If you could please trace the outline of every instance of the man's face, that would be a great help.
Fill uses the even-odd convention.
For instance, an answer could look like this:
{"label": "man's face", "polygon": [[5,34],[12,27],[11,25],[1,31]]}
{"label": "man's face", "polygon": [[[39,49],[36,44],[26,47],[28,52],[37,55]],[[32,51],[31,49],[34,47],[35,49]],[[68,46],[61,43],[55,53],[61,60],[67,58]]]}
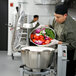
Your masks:
{"label": "man's face", "polygon": [[34,21],[37,21],[38,20],[37,16],[35,19],[34,17]]}
{"label": "man's face", "polygon": [[57,13],[54,14],[56,22],[61,24],[62,23],[66,20],[67,16],[67,14],[62,15],[60,14],[55,14]]}

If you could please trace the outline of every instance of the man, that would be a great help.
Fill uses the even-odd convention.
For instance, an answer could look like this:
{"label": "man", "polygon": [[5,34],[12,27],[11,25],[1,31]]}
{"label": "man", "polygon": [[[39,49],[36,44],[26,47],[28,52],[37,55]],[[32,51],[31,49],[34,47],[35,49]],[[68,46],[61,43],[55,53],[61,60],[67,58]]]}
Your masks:
{"label": "man", "polygon": [[[33,18],[34,19],[30,22],[33,26],[34,27],[30,29],[30,33],[32,31],[40,25],[38,21],[39,17],[38,15],[34,15]],[[30,41],[30,46],[37,46],[31,42]],[[29,40],[30,40],[30,39],[29,38]]]}
{"label": "man", "polygon": [[29,23],[33,23],[33,29],[34,29],[40,25],[38,21],[39,17],[38,15],[34,15],[33,18],[33,20]]}
{"label": "man", "polygon": [[69,60],[71,61],[67,62],[67,72],[66,76],[74,76],[75,74],[76,59],[76,23],[68,14],[68,8],[65,6],[67,5],[61,4],[56,6],[54,15],[55,17],[53,21],[53,24],[52,25],[56,33],[57,37],[56,38],[57,40],[54,39],[54,41],[53,39],[51,45],[56,44],[60,44],[58,43],[62,44],[64,42],[68,43],[70,45],[67,45],[67,56],[68,60]]}

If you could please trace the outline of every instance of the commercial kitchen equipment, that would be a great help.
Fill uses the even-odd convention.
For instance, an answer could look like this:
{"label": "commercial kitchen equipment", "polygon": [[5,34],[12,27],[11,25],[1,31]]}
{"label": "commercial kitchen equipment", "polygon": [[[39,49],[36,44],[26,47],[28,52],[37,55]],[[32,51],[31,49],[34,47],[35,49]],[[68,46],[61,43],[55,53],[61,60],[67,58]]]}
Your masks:
{"label": "commercial kitchen equipment", "polygon": [[[49,47],[39,47],[35,46],[31,47],[30,46],[28,47],[24,47],[21,52],[22,53],[22,57],[23,65],[20,66],[20,76],[24,76],[24,74],[28,74],[30,76],[44,76],[48,75],[53,76],[66,76],[66,70],[67,56],[67,47],[66,46],[62,44],[63,45],[58,45],[58,49],[54,49]],[[57,63],[56,61],[55,57],[56,59],[56,52],[57,54]],[[52,62],[53,64],[53,69],[52,66]]]}
{"label": "commercial kitchen equipment", "polygon": [[18,52],[22,51],[21,50],[21,47],[25,46],[29,46],[29,37],[30,31],[33,27],[32,24],[26,23],[24,23],[23,26],[19,26],[20,29],[16,30],[16,32],[14,33],[16,36],[14,43],[12,46],[13,47],[12,56],[13,61],[14,60],[14,56],[13,53]]}

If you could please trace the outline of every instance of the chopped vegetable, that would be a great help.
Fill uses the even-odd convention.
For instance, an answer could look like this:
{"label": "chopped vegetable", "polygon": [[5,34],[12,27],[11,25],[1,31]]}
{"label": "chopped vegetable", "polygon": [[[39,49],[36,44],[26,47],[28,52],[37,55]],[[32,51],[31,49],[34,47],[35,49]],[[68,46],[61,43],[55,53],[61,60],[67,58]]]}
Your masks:
{"label": "chopped vegetable", "polygon": [[41,29],[39,28],[35,30],[36,33],[40,33]]}
{"label": "chopped vegetable", "polygon": [[53,39],[55,38],[55,35],[53,31],[47,28],[45,30],[47,36],[48,36]]}
{"label": "chopped vegetable", "polygon": [[36,42],[36,39],[31,40],[34,42]]}
{"label": "chopped vegetable", "polygon": [[46,40],[45,43],[48,44],[50,43],[50,40]]}
{"label": "chopped vegetable", "polygon": [[42,35],[38,36],[41,38],[44,38],[44,36]]}
{"label": "chopped vegetable", "polygon": [[35,33],[34,38],[38,40],[39,39],[39,35],[38,37]]}
{"label": "chopped vegetable", "polygon": [[34,35],[35,34],[31,34],[31,39],[33,39]]}
{"label": "chopped vegetable", "polygon": [[41,28],[43,29],[38,28],[36,29],[31,33],[30,37],[32,42],[36,44],[37,45],[45,45],[51,43],[51,40],[55,38],[55,35],[52,29],[46,28]]}

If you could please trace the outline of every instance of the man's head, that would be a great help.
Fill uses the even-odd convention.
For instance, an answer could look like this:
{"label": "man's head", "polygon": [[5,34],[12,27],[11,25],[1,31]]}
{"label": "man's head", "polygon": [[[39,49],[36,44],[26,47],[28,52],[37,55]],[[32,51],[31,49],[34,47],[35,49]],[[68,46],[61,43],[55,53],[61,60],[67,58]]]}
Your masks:
{"label": "man's head", "polygon": [[36,21],[40,18],[39,17],[38,15],[34,15],[34,19],[32,20]]}
{"label": "man's head", "polygon": [[60,23],[60,24],[64,22],[65,22],[66,18],[67,18],[68,8],[67,9],[66,5],[62,4],[58,5],[55,7],[55,13],[54,14],[56,22]]}

